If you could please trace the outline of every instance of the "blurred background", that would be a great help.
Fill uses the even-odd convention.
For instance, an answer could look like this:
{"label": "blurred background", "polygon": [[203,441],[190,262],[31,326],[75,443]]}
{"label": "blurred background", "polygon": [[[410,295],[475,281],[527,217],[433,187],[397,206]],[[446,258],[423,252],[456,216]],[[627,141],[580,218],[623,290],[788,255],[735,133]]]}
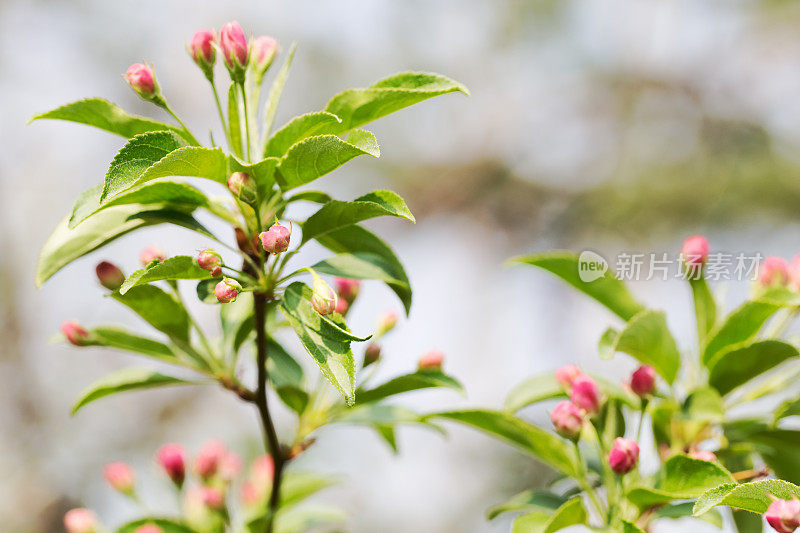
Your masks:
{"label": "blurred background", "polygon": [[[389,241],[405,264],[416,295],[412,314],[385,343],[385,376],[413,369],[418,356],[434,346],[447,354],[446,369],[465,383],[467,399],[450,392],[423,392],[402,398],[402,404],[423,410],[475,405],[499,408],[509,389],[525,377],[572,361],[620,380],[635,367],[625,355],[606,363],[595,357],[597,339],[614,317],[542,272],[502,265],[510,255],[555,248],[596,250],[610,259],[622,251],[675,253],[686,235],[704,232],[716,250],[793,256],[800,248],[797,237],[800,189],[800,4],[780,1],[599,0],[287,1],[256,2],[0,0],[0,194],[0,313],[0,515],[6,532],[59,532],[61,516],[71,506],[87,504],[112,526],[135,516],[135,509],[107,490],[100,472],[104,462],[123,459],[137,467],[159,510],[167,484],[154,469],[152,454],[163,441],[178,441],[194,452],[206,438],[219,438],[250,458],[259,447],[255,412],[215,387],[122,394],[69,417],[70,402],[86,384],[136,358],[98,349],[79,350],[49,341],[63,319],[75,318],[88,325],[113,322],[140,328],[137,318],[103,298],[93,274],[96,261],[109,258],[132,272],[141,247],[155,243],[172,253],[190,253],[205,243],[190,232],[160,228],[131,236],[64,269],[37,292],[31,280],[38,250],[78,193],[100,181],[123,139],[86,127],[53,121],[24,126],[31,115],[86,96],[102,96],[134,112],[167,119],[135,96],[120,76],[133,61],[153,62],[166,97],[197,133],[217,125],[211,95],[201,74],[185,53],[184,44],[196,29],[239,19],[248,34],[272,34],[287,48],[295,40],[300,43],[277,122],[322,107],[330,96],[348,87],[365,86],[397,70],[431,70],[465,83],[473,94],[438,97],[369,125],[381,144],[380,160],[360,159],[314,184],[345,200],[375,188],[394,187],[419,219],[415,226],[392,220],[367,224]],[[343,483],[319,496],[348,510],[350,532],[506,532],[511,521],[485,522],[484,509],[523,489],[540,485],[548,474],[509,447],[461,427],[449,426],[449,439],[413,426],[400,432],[398,457],[365,428],[329,427],[302,460],[304,466],[343,474]],[[679,280],[634,282],[633,289],[642,301],[668,311],[671,328],[685,350],[694,344],[690,291]],[[367,283],[350,319],[354,331],[369,331],[378,312],[401,305],[383,285]],[[747,290],[747,282],[716,283],[731,308]],[[699,522],[658,525],[653,531],[707,531]],[[524,412],[528,420],[547,425],[547,404]],[[214,328],[215,310],[198,303],[194,313]]]}

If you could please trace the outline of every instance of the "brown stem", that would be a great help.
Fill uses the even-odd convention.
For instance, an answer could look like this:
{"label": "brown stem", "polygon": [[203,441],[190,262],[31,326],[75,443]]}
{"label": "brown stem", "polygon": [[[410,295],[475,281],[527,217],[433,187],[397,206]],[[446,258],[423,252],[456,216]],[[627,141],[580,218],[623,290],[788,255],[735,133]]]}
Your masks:
{"label": "brown stem", "polygon": [[733,478],[738,481],[750,479],[754,479],[768,476],[770,473],[769,469],[764,467],[764,468],[753,469],[736,472],[732,474]]}

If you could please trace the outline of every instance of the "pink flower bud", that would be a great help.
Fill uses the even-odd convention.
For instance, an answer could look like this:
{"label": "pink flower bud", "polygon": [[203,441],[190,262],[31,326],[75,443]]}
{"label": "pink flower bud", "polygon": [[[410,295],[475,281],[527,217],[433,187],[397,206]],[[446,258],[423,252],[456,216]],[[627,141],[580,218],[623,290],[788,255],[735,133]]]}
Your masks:
{"label": "pink flower bud", "polygon": [[247,65],[249,52],[247,40],[241,27],[237,21],[232,21],[223,25],[221,30],[219,43],[226,66],[231,72],[243,72],[244,67]]}
{"label": "pink flower bud", "polygon": [[442,368],[444,359],[444,355],[440,350],[433,349],[422,355],[418,363],[418,369],[421,371],[440,371]]}
{"label": "pink flower bud", "polygon": [[791,285],[794,290],[800,290],[800,254],[797,254],[792,260],[789,266],[789,274]]}
{"label": "pink flower bud", "polygon": [[578,366],[571,364],[570,365],[566,365],[556,370],[555,375],[556,380],[566,389],[571,389],[574,380],[579,376],[583,374]]}
{"label": "pink flower bud", "polygon": [[221,272],[222,258],[216,251],[210,248],[205,248],[200,250],[197,256],[197,263],[200,268],[211,272],[212,276],[217,277]]}
{"label": "pink flower bud", "polygon": [[255,203],[257,197],[256,184],[252,177],[248,174],[243,172],[233,172],[227,181],[228,188],[235,197],[249,204]]}
{"label": "pink flower bud", "polygon": [[384,335],[390,331],[396,326],[398,319],[398,314],[393,310],[387,310],[380,316],[377,323],[376,332],[376,336],[380,337]]}
{"label": "pink flower bud", "polygon": [[103,471],[106,481],[115,489],[122,493],[130,495],[134,493],[135,479],[135,473],[131,467],[125,463],[121,462],[114,462],[106,464]]}
{"label": "pink flower bud", "polygon": [[772,502],[765,513],[766,520],[772,528],[780,533],[793,533],[797,527],[800,527],[800,500],[794,498],[790,500],[784,500],[778,499]]}
{"label": "pink flower bud", "polygon": [[76,321],[66,321],[62,323],[60,328],[62,333],[70,343],[76,346],[82,346],[86,345],[89,338],[89,333]]}
{"label": "pink flower bud", "polygon": [[93,512],[84,508],[77,508],[69,511],[65,514],[63,521],[67,533],[95,533],[99,525],[99,521]]}
{"label": "pink flower bud", "polygon": [[158,462],[170,478],[177,486],[182,486],[185,478],[185,453],[183,447],[177,444],[166,444],[160,448],[157,454],[157,460]]}
{"label": "pink flower bud", "polygon": [[337,313],[343,315],[348,311],[349,305],[347,301],[341,298],[337,298],[336,306],[334,310]]}
{"label": "pink flower bud", "polygon": [[335,279],[336,289],[339,297],[349,303],[353,302],[358,294],[361,283],[359,279],[343,278],[340,277]]}
{"label": "pink flower bud", "polygon": [[713,452],[709,451],[701,450],[698,450],[691,452],[690,457],[695,459],[712,462],[717,460],[716,456]]}
{"label": "pink flower bud", "polygon": [[231,481],[241,472],[242,466],[242,462],[241,458],[238,454],[231,452],[227,452],[222,458],[220,462],[218,471],[221,478],[226,481]]}
{"label": "pink flower bud", "polygon": [[250,470],[251,477],[250,481],[256,489],[264,492],[272,485],[274,472],[274,462],[271,456],[266,454],[258,457],[253,463]]}
{"label": "pink flower bud", "polygon": [[276,223],[269,228],[269,230],[260,234],[263,249],[269,253],[276,254],[284,252],[288,249],[291,237],[291,232],[289,228]]}
{"label": "pink flower bud", "polygon": [[216,56],[216,51],[214,46],[216,39],[214,31],[207,29],[201,29],[194,33],[188,47],[190,55],[196,64],[206,73],[210,72],[215,62]]}
{"label": "pink flower bud", "polygon": [[138,527],[133,533],[164,533],[162,528],[154,524],[146,524]]}
{"label": "pink flower bud", "polygon": [[265,495],[265,492],[261,490],[251,481],[246,481],[241,488],[240,496],[243,503],[246,507],[254,507],[261,503]]}
{"label": "pink flower bud", "polygon": [[601,392],[596,382],[589,376],[582,374],[573,380],[570,398],[573,403],[591,415],[599,412],[601,403]]}
{"label": "pink flower bud", "polygon": [[653,367],[646,365],[642,365],[632,374],[630,382],[631,390],[640,397],[645,397],[652,393],[655,388],[656,373]]}
{"label": "pink flower bud", "polygon": [[639,456],[639,446],[635,441],[619,437],[615,439],[608,457],[608,461],[611,468],[614,472],[621,475],[629,472],[635,468],[637,464]]}
{"label": "pink flower bud", "polygon": [[782,257],[770,256],[765,258],[759,266],[758,282],[761,286],[768,287],[781,287],[786,285],[789,281],[789,268],[787,263]]}
{"label": "pink flower bud", "polygon": [[224,279],[215,285],[214,293],[220,303],[230,303],[235,301],[239,293],[242,289],[241,285],[236,280],[225,277]]}
{"label": "pink flower bud", "polygon": [[223,493],[218,489],[211,487],[202,487],[202,501],[205,506],[212,510],[221,510],[224,506],[225,501]]}
{"label": "pink flower bud", "polygon": [[166,255],[164,251],[159,247],[155,245],[151,245],[141,250],[139,258],[142,265],[147,266],[151,263],[155,261],[162,262],[166,259]]}
{"label": "pink flower bud", "polygon": [[705,237],[701,235],[696,235],[687,238],[684,242],[681,251],[681,259],[687,267],[702,267],[706,262],[710,249],[709,243]]}
{"label": "pink flower bud", "polygon": [[101,261],[96,267],[96,275],[101,285],[112,291],[117,289],[125,282],[125,277],[122,271],[115,265],[107,261]]}
{"label": "pink flower bud", "polygon": [[335,292],[322,278],[315,274],[313,274],[313,283],[312,306],[320,315],[327,315],[331,313],[336,309],[337,303],[337,296]]}
{"label": "pink flower bud", "polygon": [[147,65],[140,63],[135,63],[128,68],[124,77],[136,93],[143,98],[149,100],[157,96],[157,87],[153,70]]}
{"label": "pink flower bud", "polygon": [[227,451],[223,443],[216,440],[212,440],[205,443],[199,451],[195,459],[194,470],[204,482],[214,476],[217,472],[222,458],[226,455]]}
{"label": "pink flower bud", "polygon": [[583,411],[569,401],[561,401],[555,407],[551,415],[551,420],[557,433],[563,437],[574,440],[579,437],[583,424]]}
{"label": "pink flower bud", "polygon": [[252,55],[251,60],[254,64],[255,69],[259,76],[263,76],[264,72],[269,68],[278,50],[278,43],[273,37],[267,36],[259,36],[252,40]]}
{"label": "pink flower bud", "polygon": [[364,356],[363,367],[365,367],[376,362],[380,359],[381,351],[381,346],[374,342],[369,343],[365,349]]}

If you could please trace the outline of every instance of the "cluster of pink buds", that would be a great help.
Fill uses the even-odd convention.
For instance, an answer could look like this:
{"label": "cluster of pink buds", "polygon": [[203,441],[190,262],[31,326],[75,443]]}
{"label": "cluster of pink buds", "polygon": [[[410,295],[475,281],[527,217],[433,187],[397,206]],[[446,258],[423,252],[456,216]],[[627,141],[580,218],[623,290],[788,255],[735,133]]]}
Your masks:
{"label": "cluster of pink buds", "polygon": [[795,495],[789,500],[785,500],[774,498],[764,515],[768,523],[772,528],[780,533],[793,533],[800,525],[800,501]]}
{"label": "cluster of pink buds", "polygon": [[214,293],[217,299],[221,303],[229,303],[234,302],[242,290],[242,286],[235,279],[224,277],[223,280],[217,283],[214,289]]}
{"label": "cluster of pink buds", "polygon": [[421,356],[418,362],[418,369],[421,371],[441,371],[443,366],[444,358],[444,354],[440,350],[432,349]]}
{"label": "cluster of pink buds", "polygon": [[222,273],[222,268],[223,262],[220,254],[211,248],[204,248],[198,252],[197,259],[197,264],[201,268],[210,272],[213,277],[219,277]]}
{"label": "cluster of pink buds", "polygon": [[106,465],[103,470],[103,474],[106,480],[112,488],[126,495],[130,496],[134,496],[136,476],[134,470],[127,464],[123,462],[113,462]]}
{"label": "cluster of pink buds", "polygon": [[147,266],[154,262],[163,262],[166,258],[166,253],[159,247],[155,245],[152,245],[145,248],[141,251],[139,256],[140,262],[143,266]]}
{"label": "cluster of pink buds", "polygon": [[226,67],[229,71],[232,79],[239,84],[244,80],[245,71],[249,64],[256,77],[256,82],[260,84],[266,72],[269,68],[278,52],[278,43],[273,37],[267,36],[255,37],[249,44],[243,30],[238,22],[232,21],[223,25],[218,39],[213,29],[203,29],[196,31],[187,45],[187,52],[209,80],[213,81],[213,69],[216,59],[216,46],[220,50]]}
{"label": "cluster of pink buds", "polygon": [[119,289],[125,281],[125,276],[121,269],[112,263],[107,261],[101,261],[96,267],[96,273],[98,280],[103,287],[113,291]]}
{"label": "cluster of pink buds", "polygon": [[638,463],[639,453],[639,445],[633,440],[619,437],[614,440],[611,450],[608,455],[608,461],[609,465],[614,472],[620,475],[626,474],[634,469]]}
{"label": "cluster of pink buds", "polygon": [[285,252],[289,246],[291,238],[291,230],[288,228],[276,222],[267,231],[263,232],[259,235],[263,249],[269,253],[273,254],[277,254]]}

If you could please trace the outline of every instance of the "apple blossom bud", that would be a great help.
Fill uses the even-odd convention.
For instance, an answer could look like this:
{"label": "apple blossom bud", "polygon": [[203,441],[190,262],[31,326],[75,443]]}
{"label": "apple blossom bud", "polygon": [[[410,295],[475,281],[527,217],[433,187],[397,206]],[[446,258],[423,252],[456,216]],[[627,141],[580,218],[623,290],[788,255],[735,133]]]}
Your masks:
{"label": "apple blossom bud", "polygon": [[272,486],[274,471],[274,462],[271,456],[266,454],[258,457],[253,463],[250,469],[250,481],[258,491],[264,492]]}
{"label": "apple blossom bud", "polygon": [[76,321],[66,321],[62,323],[60,328],[62,333],[70,343],[76,346],[83,346],[87,345],[89,338],[89,333]]}
{"label": "apple blossom bud", "polygon": [[366,367],[376,362],[380,359],[381,351],[381,346],[375,342],[371,342],[366,348],[364,354],[363,367]]}
{"label": "apple blossom bud", "polygon": [[270,227],[267,231],[261,233],[259,237],[260,237],[263,249],[269,253],[276,254],[284,252],[288,249],[291,238],[291,229],[276,223]]}
{"label": "apple blossom bud", "polygon": [[313,276],[313,283],[312,306],[320,315],[327,315],[333,312],[336,308],[338,299],[334,290],[320,277],[314,273]]}
{"label": "apple blossom bud", "polygon": [[155,261],[162,262],[166,259],[166,255],[164,251],[159,247],[155,245],[151,245],[141,250],[139,258],[142,265],[147,266],[151,263]]}
{"label": "apple blossom bud", "polygon": [[684,264],[688,268],[695,268],[702,267],[706,262],[710,249],[709,243],[705,237],[701,235],[696,235],[687,238],[684,242],[681,251],[681,258]]}
{"label": "apple blossom bud", "polygon": [[212,440],[205,443],[199,451],[195,459],[194,469],[200,478],[206,481],[215,475],[219,469],[220,462],[227,452],[225,446],[220,441]]}
{"label": "apple blossom bud", "polygon": [[146,100],[154,101],[160,98],[160,92],[158,88],[152,68],[145,64],[139,63],[135,63],[128,68],[124,76],[126,80],[134,91],[142,98]]}
{"label": "apple blossom bud", "polygon": [[223,263],[220,255],[214,250],[210,248],[205,248],[200,250],[197,256],[197,264],[201,268],[210,272],[213,277],[217,277],[221,275],[222,271],[221,267]]}
{"label": "apple blossom bud", "polygon": [[115,265],[107,261],[101,261],[96,267],[96,275],[101,285],[112,291],[117,289],[125,282],[125,276],[121,270]]}
{"label": "apple blossom bud", "polygon": [[124,494],[131,495],[134,493],[135,479],[135,473],[131,467],[125,463],[121,462],[114,462],[106,464],[103,471],[106,481],[115,489]]}
{"label": "apple blossom bud", "polygon": [[138,527],[133,533],[164,533],[162,528],[154,524],[146,524]]}
{"label": "apple blossom bud", "polygon": [[223,493],[219,490],[215,488],[206,486],[201,488],[202,500],[203,504],[208,508],[216,511],[221,510],[224,506],[225,501]]}
{"label": "apple blossom bud", "polygon": [[641,397],[645,397],[651,394],[655,388],[656,373],[654,368],[648,365],[641,365],[632,375],[630,381],[631,390],[637,395]]}
{"label": "apple blossom bud", "polygon": [[244,172],[233,172],[227,181],[227,187],[233,194],[237,198],[249,204],[253,204],[256,200],[257,196],[256,187],[256,183],[250,175]]}
{"label": "apple blossom bud", "polygon": [[621,475],[629,472],[635,468],[637,464],[639,456],[639,446],[635,441],[619,437],[614,440],[611,450],[608,455],[608,461],[611,468],[614,472]]}
{"label": "apple blossom bud", "polygon": [[264,495],[264,493],[258,489],[254,483],[250,481],[246,481],[242,486],[240,492],[240,497],[245,507],[254,507],[261,502]]}
{"label": "apple blossom bud", "polygon": [[224,480],[230,482],[241,472],[242,466],[242,462],[241,458],[238,454],[231,452],[227,452],[222,458],[219,463],[218,474]]}
{"label": "apple blossom bud", "polygon": [[573,380],[570,398],[573,403],[591,415],[595,414],[600,411],[601,399],[601,392],[596,382],[589,376],[582,374]]}
{"label": "apple blossom bud", "polygon": [[346,300],[349,304],[353,302],[357,296],[359,291],[361,282],[358,279],[344,278],[339,277],[335,279],[336,288],[339,298]]}
{"label": "apple blossom bud", "polygon": [[581,409],[568,401],[561,401],[555,407],[551,414],[551,420],[558,434],[568,439],[575,440],[579,437],[583,424],[583,413]]}
{"label": "apple blossom bud", "polygon": [[337,298],[336,306],[334,310],[334,312],[339,313],[337,314],[343,315],[348,311],[349,305],[347,301],[341,298]]}
{"label": "apple blossom bud", "polygon": [[379,317],[376,328],[376,337],[380,337],[386,334],[392,330],[396,325],[398,318],[398,314],[393,310],[386,311]]}
{"label": "apple blossom bud", "polygon": [[797,527],[800,527],[800,501],[796,497],[790,500],[785,500],[777,499],[770,504],[764,515],[768,523],[772,528],[780,533],[793,533]]}
{"label": "apple blossom bud", "polygon": [[690,457],[695,459],[712,462],[717,460],[716,456],[713,452],[709,451],[701,450],[698,450],[691,452]]}
{"label": "apple blossom bud", "polygon": [[268,70],[276,55],[278,48],[278,43],[273,37],[267,36],[260,36],[253,39],[251,47],[251,62],[259,80],[263,78],[264,73]]}
{"label": "apple blossom bud", "polygon": [[444,359],[444,354],[438,350],[434,349],[427,352],[419,359],[418,368],[421,371],[441,371]]}
{"label": "apple blossom bud", "polygon": [[99,523],[95,514],[90,510],[83,508],[77,508],[69,511],[64,515],[63,523],[67,533],[96,533]]}
{"label": "apple blossom bud", "polygon": [[215,44],[216,38],[213,30],[201,29],[194,33],[188,46],[188,50],[190,55],[194,61],[201,69],[209,79],[213,78],[213,66],[215,62],[216,56]]}
{"label": "apple blossom bud", "polygon": [[764,287],[781,287],[786,285],[789,281],[789,268],[787,263],[783,258],[774,256],[767,256],[759,266],[758,283]]}
{"label": "apple blossom bud", "polygon": [[566,389],[571,389],[574,380],[579,376],[583,374],[579,367],[576,365],[570,364],[559,368],[555,372],[555,379]]}
{"label": "apple blossom bud", "polygon": [[243,31],[238,22],[232,21],[223,25],[220,34],[219,45],[226,65],[233,79],[238,82],[242,82],[244,78],[244,69],[248,62],[249,50],[247,40]]}
{"label": "apple blossom bud", "polygon": [[157,460],[158,462],[170,478],[178,487],[182,486],[185,478],[185,453],[183,447],[177,444],[166,444],[160,448],[157,454]]}
{"label": "apple blossom bud", "polygon": [[238,295],[242,290],[241,286],[235,279],[224,277],[223,280],[216,284],[214,291],[214,293],[220,303],[230,303],[235,301]]}

